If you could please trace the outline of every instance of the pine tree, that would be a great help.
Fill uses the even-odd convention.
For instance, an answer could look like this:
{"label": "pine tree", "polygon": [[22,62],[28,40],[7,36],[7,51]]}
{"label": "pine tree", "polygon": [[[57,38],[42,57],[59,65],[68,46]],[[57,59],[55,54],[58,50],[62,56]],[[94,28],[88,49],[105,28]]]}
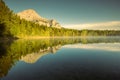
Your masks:
{"label": "pine tree", "polygon": [[10,28],[9,27],[11,26],[8,26],[10,22],[11,21],[9,21],[12,15],[12,11],[6,6],[3,0],[0,0],[0,36],[10,36]]}

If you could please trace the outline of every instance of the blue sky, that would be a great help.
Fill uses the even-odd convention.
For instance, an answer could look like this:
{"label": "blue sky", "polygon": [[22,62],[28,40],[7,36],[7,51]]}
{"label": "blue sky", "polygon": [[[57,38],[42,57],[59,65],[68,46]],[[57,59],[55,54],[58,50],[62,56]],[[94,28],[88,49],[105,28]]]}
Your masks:
{"label": "blue sky", "polygon": [[9,7],[11,9],[16,13],[21,11],[24,10],[29,9],[33,9],[37,11],[41,16],[50,19],[56,19],[59,23],[63,25],[70,24],[81,24],[94,23],[105,22],[116,21],[120,21],[120,0],[23,0],[5,0],[6,3]]}

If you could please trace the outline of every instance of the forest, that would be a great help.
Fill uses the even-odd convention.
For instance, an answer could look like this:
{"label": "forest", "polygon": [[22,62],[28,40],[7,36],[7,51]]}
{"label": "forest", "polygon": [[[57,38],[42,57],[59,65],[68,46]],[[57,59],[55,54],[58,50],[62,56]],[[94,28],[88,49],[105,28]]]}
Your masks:
{"label": "forest", "polygon": [[71,37],[76,36],[119,36],[120,34],[120,30],[79,30],[71,29],[63,28],[59,29],[54,27],[49,27],[40,25],[33,22],[28,21],[24,19],[20,19],[20,17],[16,14],[7,6],[3,0],[0,0],[0,38],[19,38],[34,37],[66,37],[73,36]]}

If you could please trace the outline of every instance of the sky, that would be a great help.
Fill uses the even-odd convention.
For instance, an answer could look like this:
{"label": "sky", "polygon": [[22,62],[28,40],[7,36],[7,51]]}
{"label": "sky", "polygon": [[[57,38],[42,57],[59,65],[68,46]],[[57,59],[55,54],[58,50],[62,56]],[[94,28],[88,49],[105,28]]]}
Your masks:
{"label": "sky", "polygon": [[[115,23],[120,21],[120,0],[23,0],[25,1],[19,0],[4,0],[5,2],[8,6],[11,9],[16,13],[20,12],[27,9],[33,9],[41,16],[48,19],[56,19],[62,26],[70,28],[81,29],[81,27],[85,27],[80,25],[86,25],[86,23],[88,27],[92,27],[88,25],[92,25],[97,24],[98,26],[102,24],[106,25],[111,22],[111,23],[115,22]],[[77,24],[77,28],[75,27]],[[120,25],[119,28],[120,30]]]}

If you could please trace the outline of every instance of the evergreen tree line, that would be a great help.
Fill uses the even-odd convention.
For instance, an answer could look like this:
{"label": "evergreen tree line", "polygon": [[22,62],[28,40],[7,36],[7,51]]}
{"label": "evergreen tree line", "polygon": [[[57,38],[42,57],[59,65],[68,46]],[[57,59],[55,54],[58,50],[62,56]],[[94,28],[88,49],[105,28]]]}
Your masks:
{"label": "evergreen tree line", "polygon": [[36,37],[38,36],[41,37],[39,36],[44,37],[49,37],[64,36],[116,36],[120,35],[120,31],[110,30],[79,30],[69,29],[63,28],[59,29],[54,27],[49,27],[40,25],[33,22],[28,21],[24,19],[19,19],[21,18],[14,13],[12,12],[14,11],[10,10],[8,6],[6,6],[5,2],[2,0],[0,0],[0,37],[16,37],[20,38],[29,37]]}

